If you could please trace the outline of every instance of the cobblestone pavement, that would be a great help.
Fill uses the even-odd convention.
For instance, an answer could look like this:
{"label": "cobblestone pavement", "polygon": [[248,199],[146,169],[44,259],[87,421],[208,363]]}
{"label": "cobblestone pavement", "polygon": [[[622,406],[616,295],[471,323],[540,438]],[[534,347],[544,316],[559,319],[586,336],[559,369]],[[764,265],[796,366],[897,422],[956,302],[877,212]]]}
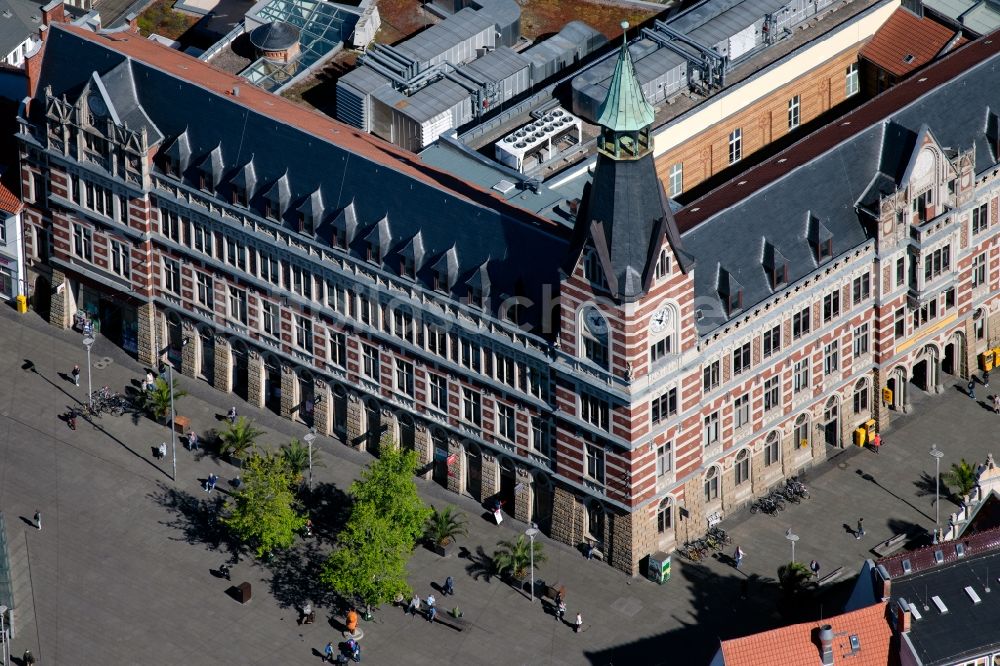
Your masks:
{"label": "cobblestone pavement", "polygon": [[[7,380],[0,384],[0,508],[5,516],[15,578],[15,656],[30,648],[42,664],[220,664],[318,663],[323,645],[339,636],[340,620],[322,605],[328,596],[311,582],[328,544],[318,519],[318,536],[265,568],[249,561],[233,566],[233,583],[250,581],[254,598],[242,606],[225,593],[230,584],[210,574],[229,554],[215,547],[204,520],[210,499],[199,484],[211,471],[221,476],[223,492],[236,470],[214,457],[177,448],[177,482],[170,480],[170,459],[154,461],[150,449],[170,437],[167,429],[146,419],[105,416],[72,432],[59,416],[86,398],[86,356],[77,333],[52,328],[33,315],[0,310],[0,368]],[[796,554],[801,562],[817,557],[826,571],[842,565],[853,575],[875,542],[906,529],[926,531],[933,525],[933,506],[920,475],[934,470],[929,445],[936,441],[950,461],[985,457],[997,417],[950,386],[945,393],[917,404],[918,411],[887,434],[881,456],[850,449],[814,470],[807,480],[814,498],[773,517],[739,514],[724,524],[748,553],[740,574],[722,558],[695,565],[675,561],[673,580],[662,586],[624,576],[599,562],[587,562],[576,550],[541,537],[550,560],[538,569],[538,578],[567,587],[568,619],[582,612],[585,630],[579,634],[553,618],[547,607],[501,582],[473,576],[478,547],[490,554],[498,540],[513,538],[527,527],[512,520],[493,526],[476,503],[420,479],[417,486],[429,504],[455,504],[469,515],[470,534],[460,542],[473,556],[442,558],[418,548],[410,564],[411,584],[424,597],[449,574],[456,578],[456,596],[438,599],[442,608],[461,607],[472,628],[463,632],[406,616],[400,608],[382,608],[371,623],[364,623],[364,662],[426,664],[649,664],[706,663],[719,639],[783,623],[772,585],[764,582],[789,555],[784,533],[790,527],[801,536]],[[345,489],[370,458],[335,441],[321,438],[317,487]],[[193,379],[178,377],[188,394],[176,407],[200,432],[212,427],[234,400]],[[146,370],[101,338],[92,351],[94,388],[107,384],[118,391],[143,375]],[[254,417],[267,432],[265,443],[275,446],[304,434],[304,427],[236,401],[241,414]],[[800,613],[837,613],[849,581]],[[319,611],[315,625],[298,626],[296,606],[311,598]],[[869,536],[859,542],[845,531],[863,514]],[[78,389],[67,375],[75,362],[85,368]],[[36,509],[43,515],[42,531],[28,524]],[[739,598],[746,575],[752,577],[746,601]]]}

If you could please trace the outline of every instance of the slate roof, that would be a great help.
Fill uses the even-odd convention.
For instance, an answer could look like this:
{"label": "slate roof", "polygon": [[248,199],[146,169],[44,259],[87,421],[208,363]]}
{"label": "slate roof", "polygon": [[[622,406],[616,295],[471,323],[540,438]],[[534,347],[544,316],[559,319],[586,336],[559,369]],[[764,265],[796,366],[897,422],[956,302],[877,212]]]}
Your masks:
{"label": "slate roof", "polygon": [[42,22],[41,15],[41,9],[44,3],[27,0],[0,0],[0,58],[5,57],[29,36],[37,39],[38,30]]}
{"label": "slate roof", "polygon": [[[810,622],[792,625],[744,637],[720,642],[725,666],[821,666],[821,650],[818,636],[820,625],[831,624],[834,633],[833,648],[833,666],[885,666],[899,663],[896,652],[892,645],[892,629],[886,617],[887,603],[881,602],[874,605],[817,622]],[[852,635],[857,637],[859,647],[856,651],[851,648],[850,639]]]}
{"label": "slate roof", "polygon": [[944,49],[955,40],[955,47],[966,41],[959,33],[927,17],[919,17],[904,8],[898,8],[878,30],[868,43],[862,48],[860,55],[880,68],[898,77],[903,77],[932,61]]}
{"label": "slate roof", "polygon": [[[95,71],[101,76],[118,68],[131,71],[136,100],[165,138],[163,145],[168,152],[183,137],[175,152],[189,154],[184,174],[193,185],[200,165],[218,168],[220,196],[225,196],[236,174],[254,185],[250,204],[260,212],[264,196],[287,174],[289,217],[312,198],[326,207],[316,235],[327,239],[334,219],[357,218],[357,241],[367,236],[384,218],[391,233],[386,263],[390,271],[399,269],[397,253],[419,232],[425,252],[424,265],[417,270],[420,278],[450,250],[449,266],[454,265],[457,297],[465,296],[464,284],[487,260],[493,297],[514,294],[516,288],[537,301],[543,284],[557,284],[559,265],[568,247],[569,235],[561,226],[507,203],[501,198],[419,162],[412,154],[264,91],[200,61],[130,33],[96,34],[71,26],[55,24],[48,37],[38,92],[51,85],[53,94],[75,100]],[[286,219],[285,226],[297,230],[297,219]],[[39,113],[42,105],[32,104],[33,113]],[[232,94],[233,85],[239,86],[239,96]]]}
{"label": "slate roof", "polygon": [[[818,265],[808,238],[809,219],[816,217],[831,234],[834,257],[865,243],[868,238],[859,210],[877,201],[876,193],[895,185],[909,162],[916,136],[925,124],[940,145],[958,150],[976,146],[976,171],[991,167],[996,159],[986,142],[988,109],[1000,109],[1000,90],[995,83],[1000,64],[1000,40],[979,40],[968,44],[852,112],[690,204],[675,215],[685,249],[699,263],[695,275],[695,297],[702,315],[695,325],[704,336],[775,293],[762,264],[765,238],[788,260],[788,283],[793,283],[814,271]],[[743,311],[728,315],[718,294],[718,269],[724,269],[743,286]]]}

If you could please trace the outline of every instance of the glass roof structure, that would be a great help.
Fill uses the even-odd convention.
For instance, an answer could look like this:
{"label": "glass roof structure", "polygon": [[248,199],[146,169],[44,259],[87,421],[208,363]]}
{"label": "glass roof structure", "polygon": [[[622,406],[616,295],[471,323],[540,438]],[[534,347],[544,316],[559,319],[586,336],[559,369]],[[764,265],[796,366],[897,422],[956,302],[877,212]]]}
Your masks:
{"label": "glass roof structure", "polygon": [[310,67],[336,50],[352,32],[360,16],[344,7],[321,0],[272,0],[247,18],[262,23],[276,21],[285,22],[299,29],[300,56],[293,62],[285,64],[259,58],[239,74],[254,84],[272,92],[289,82],[298,73]]}

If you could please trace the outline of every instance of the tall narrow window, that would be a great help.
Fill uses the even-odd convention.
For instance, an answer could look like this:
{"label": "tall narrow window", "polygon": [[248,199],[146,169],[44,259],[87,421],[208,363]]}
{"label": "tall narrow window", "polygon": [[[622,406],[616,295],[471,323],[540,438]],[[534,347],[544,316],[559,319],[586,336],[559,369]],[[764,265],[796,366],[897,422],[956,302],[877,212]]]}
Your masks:
{"label": "tall narrow window", "polygon": [[110,267],[113,272],[126,279],[130,278],[130,262],[129,245],[123,242],[112,240],[109,247],[110,259]]}
{"label": "tall narrow window", "polygon": [[400,359],[396,359],[396,389],[410,398],[414,397],[414,367],[412,363]]}
{"label": "tall narrow window", "polygon": [[791,130],[797,128],[800,123],[800,96],[796,95],[788,101],[787,117],[788,123],[788,129]]}
{"label": "tall narrow window", "polygon": [[852,96],[859,92],[859,68],[858,63],[852,63],[846,68],[845,77],[845,96],[848,97]]}
{"label": "tall narrow window", "polygon": [[677,163],[672,165],[669,172],[669,178],[670,196],[675,197],[683,193],[683,163]]}
{"label": "tall narrow window", "polygon": [[595,307],[589,307],[583,312],[582,330],[583,346],[582,351],[584,357],[602,368],[607,370],[609,359],[608,328],[608,322]]}
{"label": "tall narrow window", "polygon": [[742,128],[735,128],[729,135],[729,164],[734,164],[742,159]]}

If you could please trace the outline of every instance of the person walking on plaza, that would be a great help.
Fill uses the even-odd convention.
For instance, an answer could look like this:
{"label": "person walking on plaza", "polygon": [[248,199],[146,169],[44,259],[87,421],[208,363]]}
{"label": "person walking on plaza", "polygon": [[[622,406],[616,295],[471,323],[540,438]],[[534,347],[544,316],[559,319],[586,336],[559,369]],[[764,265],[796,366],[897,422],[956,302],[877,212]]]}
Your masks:
{"label": "person walking on plaza", "polygon": [[328,642],[324,649],[323,654],[323,663],[329,662],[332,663],[335,661],[334,654],[334,647],[332,642]]}
{"label": "person walking on plaza", "polygon": [[448,576],[444,584],[443,589],[443,594],[446,596],[450,595],[454,595],[454,580],[452,576]]}
{"label": "person walking on plaza", "polygon": [[970,380],[967,386],[968,392],[969,397],[974,400],[975,398],[975,383],[974,379],[970,379]]}
{"label": "person walking on plaza", "polygon": [[566,611],[566,606],[565,601],[559,600],[556,610],[555,619],[558,621],[563,621]]}
{"label": "person walking on plaza", "polygon": [[235,424],[237,420],[238,416],[237,415],[237,411],[235,406],[230,408],[227,417],[231,424]]}
{"label": "person walking on plaza", "polygon": [[737,546],[734,554],[735,568],[740,569],[741,564],[745,554],[743,550],[740,546]]}
{"label": "person walking on plaza", "polygon": [[78,388],[80,385],[80,376],[81,372],[78,364],[73,367],[71,373],[75,384]]}
{"label": "person walking on plaza", "polygon": [[162,442],[159,446],[157,450],[157,457],[164,460],[167,453],[167,446],[165,442]]}
{"label": "person walking on plaza", "polygon": [[145,380],[144,387],[146,391],[152,391],[155,387],[155,379],[153,374],[150,370],[146,374]]}
{"label": "person walking on plaza", "polygon": [[820,565],[816,559],[812,559],[809,564],[809,567],[814,577],[818,577],[820,569]]}
{"label": "person walking on plaza", "polygon": [[415,616],[419,613],[421,605],[421,600],[419,596],[415,593],[409,604],[407,608],[407,612],[411,614],[411,616]]}
{"label": "person walking on plaza", "polygon": [[188,442],[188,446],[191,451],[197,450],[199,447],[199,440],[197,435],[193,429],[189,431],[187,436]]}
{"label": "person walking on plaza", "polygon": [[582,626],[583,622],[582,618],[582,614],[578,612],[574,623],[574,633],[580,633]]}
{"label": "person walking on plaza", "polygon": [[427,611],[427,617],[428,621],[433,623],[435,619],[437,611],[436,606],[436,599],[432,594],[427,597],[426,603],[428,608]]}
{"label": "person walking on plaza", "polygon": [[989,388],[989,370],[984,370],[983,377],[983,382],[984,388]]}
{"label": "person walking on plaza", "polygon": [[878,454],[880,451],[880,447],[882,443],[882,439],[880,433],[876,432],[873,438],[872,443],[873,448],[875,453]]}
{"label": "person walking on plaza", "polygon": [[855,534],[855,539],[860,540],[865,534],[863,523],[863,517],[858,519],[857,524],[857,528]]}
{"label": "person walking on plaza", "polygon": [[41,515],[40,511],[36,510],[33,517],[36,529],[42,530]]}

